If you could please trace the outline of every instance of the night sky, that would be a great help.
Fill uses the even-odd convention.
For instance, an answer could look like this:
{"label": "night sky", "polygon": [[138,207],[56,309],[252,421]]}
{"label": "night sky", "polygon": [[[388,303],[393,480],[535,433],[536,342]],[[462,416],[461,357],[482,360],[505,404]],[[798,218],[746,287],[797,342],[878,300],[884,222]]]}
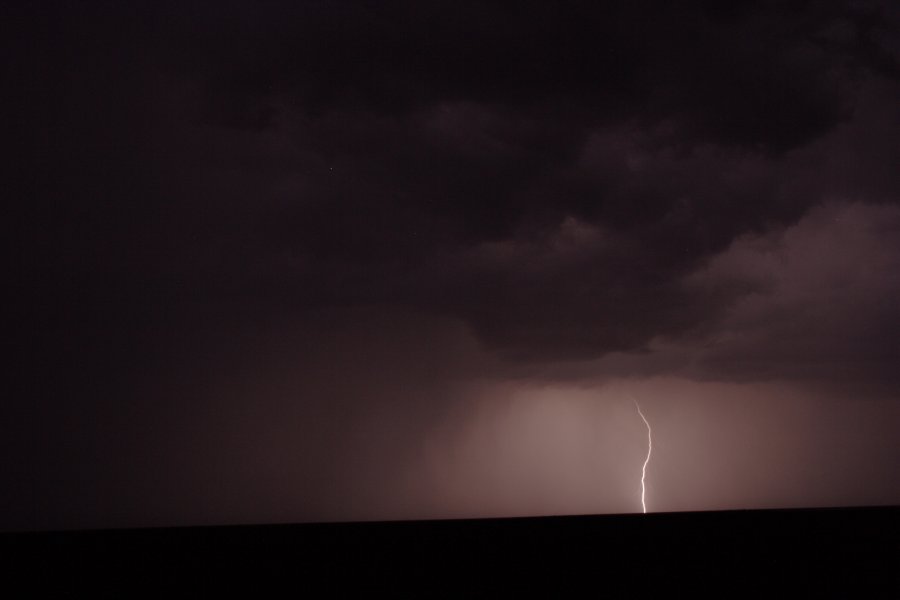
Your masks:
{"label": "night sky", "polygon": [[231,2],[10,2],[1,7],[4,86],[4,236],[7,241],[4,389],[0,410],[0,530],[638,512],[647,433],[634,404],[637,400],[653,428],[653,454],[647,470],[648,511],[900,504],[900,4],[885,1],[686,1],[558,2],[375,1]]}

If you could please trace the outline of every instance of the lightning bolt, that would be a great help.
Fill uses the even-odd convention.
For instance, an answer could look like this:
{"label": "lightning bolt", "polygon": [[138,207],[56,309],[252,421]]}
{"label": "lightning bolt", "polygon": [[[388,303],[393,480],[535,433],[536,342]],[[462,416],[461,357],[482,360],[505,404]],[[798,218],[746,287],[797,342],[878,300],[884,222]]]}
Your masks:
{"label": "lightning bolt", "polygon": [[646,485],[645,482],[647,466],[650,460],[652,449],[652,433],[650,424],[643,413],[636,399],[633,399],[637,411],[647,428],[648,434],[648,451],[642,468],[641,487],[641,502],[643,511],[646,515],[647,510],[645,500]]}

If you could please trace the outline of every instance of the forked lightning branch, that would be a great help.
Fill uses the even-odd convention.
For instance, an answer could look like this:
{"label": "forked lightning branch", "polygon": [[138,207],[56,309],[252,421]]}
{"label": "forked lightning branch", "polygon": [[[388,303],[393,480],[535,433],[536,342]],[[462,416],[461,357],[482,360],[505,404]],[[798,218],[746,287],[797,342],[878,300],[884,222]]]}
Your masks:
{"label": "forked lightning branch", "polygon": [[641,410],[641,409],[636,399],[634,402],[635,406],[640,416],[647,428],[648,442],[648,448],[646,457],[642,467],[641,484],[641,502],[643,513],[647,512],[645,496],[646,494],[646,472],[648,463],[649,463],[652,451],[652,432],[650,424]]}

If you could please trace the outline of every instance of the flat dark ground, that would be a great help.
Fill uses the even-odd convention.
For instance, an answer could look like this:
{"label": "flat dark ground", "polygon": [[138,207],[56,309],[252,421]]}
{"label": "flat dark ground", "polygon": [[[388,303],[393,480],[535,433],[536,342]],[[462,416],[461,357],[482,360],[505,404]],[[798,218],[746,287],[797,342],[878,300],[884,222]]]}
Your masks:
{"label": "flat dark ground", "polygon": [[0,534],[5,585],[17,581],[36,596],[123,597],[147,594],[165,598],[190,592],[192,596],[262,595],[359,597],[385,590],[391,596],[509,597],[532,591],[548,597],[690,597],[698,594],[719,597],[779,597],[792,592],[805,597],[827,596],[900,598],[900,507],[780,510],[467,520],[169,528]]}

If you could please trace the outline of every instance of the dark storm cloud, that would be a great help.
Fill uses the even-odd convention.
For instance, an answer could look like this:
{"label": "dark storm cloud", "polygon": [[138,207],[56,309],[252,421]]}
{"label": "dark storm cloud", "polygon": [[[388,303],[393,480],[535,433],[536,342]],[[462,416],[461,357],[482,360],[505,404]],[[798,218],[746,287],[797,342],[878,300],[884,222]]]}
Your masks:
{"label": "dark storm cloud", "polygon": [[161,317],[164,341],[171,323],[192,323],[207,313],[228,321],[263,312],[380,304],[462,319],[493,349],[519,358],[597,358],[610,351],[645,350],[653,338],[687,335],[727,308],[738,292],[699,292],[682,282],[741,235],[789,225],[832,196],[861,201],[895,201],[898,184],[891,157],[897,150],[896,11],[879,3],[746,2],[732,5],[628,3],[377,3],[349,2],[232,4],[174,10],[150,4],[16,9],[10,13],[24,27],[12,39],[22,60],[14,62],[27,160],[20,176],[23,256],[26,312],[44,304],[60,328],[122,330]]}
{"label": "dark storm cloud", "polygon": [[467,101],[527,111],[558,122],[567,117],[581,125],[631,117],[650,120],[676,118],[693,136],[778,151],[793,147],[827,130],[848,113],[848,69],[863,66],[882,69],[896,59],[880,40],[894,26],[877,6],[849,8],[839,3],[758,3],[729,17],[698,4],[672,6],[638,2],[593,4],[495,3],[328,3],[316,6],[225,9],[210,40],[202,19],[182,33],[217,93],[213,106],[230,107],[226,114],[246,114],[245,123],[256,123],[259,104],[251,101],[274,91],[289,93],[315,114],[340,108],[404,114],[422,105]]}
{"label": "dark storm cloud", "polygon": [[[184,25],[180,42],[194,51],[185,77],[201,77],[197,110],[214,126],[287,136],[296,147],[293,176],[300,180],[291,199],[285,191],[272,228],[261,232],[301,266],[283,277],[287,293],[295,286],[300,304],[384,301],[443,311],[467,319],[490,344],[524,355],[591,354],[640,347],[654,335],[688,330],[715,306],[716,299],[689,297],[678,287],[681,276],[742,233],[797,219],[821,198],[822,187],[794,192],[794,171],[785,154],[828,134],[853,117],[859,89],[892,55],[882,47],[881,62],[870,60],[880,32],[893,25],[878,25],[879,7],[766,3],[723,12],[700,5],[678,9],[642,4],[509,6],[501,4],[346,4],[226,9],[214,28]],[[612,252],[541,273],[514,262],[489,268],[467,259],[478,244],[526,239],[535,247],[559,234],[569,221],[599,227],[620,240]],[[244,173],[249,189],[270,186],[271,174]],[[603,324],[585,327],[597,313],[607,315]]]}
{"label": "dark storm cloud", "polygon": [[900,325],[900,315],[895,301],[900,293],[900,281],[896,275],[900,266],[900,210],[895,206],[870,206],[859,204],[833,204],[817,208],[792,227],[771,236],[741,238],[704,270],[694,275],[694,285],[716,285],[743,282],[755,290],[732,305],[727,315],[709,328],[714,332],[703,351],[706,370],[738,379],[769,380],[781,378],[807,380],[833,386],[842,382],[867,382],[874,387],[885,384],[894,392],[897,384],[896,363],[900,350],[895,333]]}

